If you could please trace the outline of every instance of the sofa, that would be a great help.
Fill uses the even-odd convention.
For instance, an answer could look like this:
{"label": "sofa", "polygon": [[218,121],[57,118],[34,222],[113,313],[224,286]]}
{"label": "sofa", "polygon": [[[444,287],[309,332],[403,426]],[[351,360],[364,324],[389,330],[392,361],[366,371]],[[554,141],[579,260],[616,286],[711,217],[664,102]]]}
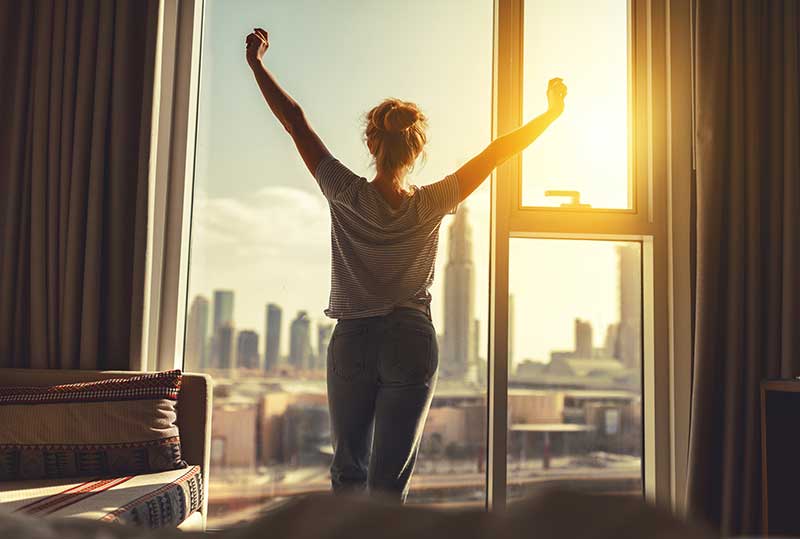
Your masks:
{"label": "sofa", "polygon": [[[175,424],[179,431],[182,460],[187,464],[182,468],[119,478],[100,477],[96,478],[76,477],[71,478],[0,481],[0,510],[34,515],[38,517],[70,518],[79,517],[109,522],[133,523],[151,527],[176,526],[182,530],[205,530],[208,502],[212,393],[212,381],[208,375],[183,373],[175,407]],[[139,376],[147,373],[129,371],[0,369],[0,387],[38,387],[90,382]]]}

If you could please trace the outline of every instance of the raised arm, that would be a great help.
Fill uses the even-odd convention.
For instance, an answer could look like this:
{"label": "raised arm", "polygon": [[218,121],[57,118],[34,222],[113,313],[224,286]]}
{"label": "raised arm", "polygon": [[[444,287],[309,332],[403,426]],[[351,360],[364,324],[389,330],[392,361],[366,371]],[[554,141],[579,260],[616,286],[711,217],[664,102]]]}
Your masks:
{"label": "raised arm", "polygon": [[257,28],[246,37],[246,55],[247,61],[253,72],[257,83],[268,105],[274,114],[292,138],[303,160],[310,172],[314,175],[319,164],[329,152],[319,137],[310,126],[300,105],[295,101],[281,88],[272,75],[262,63],[262,58],[269,46],[268,35],[264,29]]}
{"label": "raised arm", "polygon": [[548,126],[560,116],[564,109],[564,99],[567,94],[567,89],[560,77],[549,80],[547,92],[548,104],[548,110],[544,113],[517,129],[499,137],[491,142],[485,149],[458,169],[456,173],[458,180],[460,195],[462,200],[474,191],[491,173],[498,166],[509,158],[522,151],[532,143],[545,131]]}

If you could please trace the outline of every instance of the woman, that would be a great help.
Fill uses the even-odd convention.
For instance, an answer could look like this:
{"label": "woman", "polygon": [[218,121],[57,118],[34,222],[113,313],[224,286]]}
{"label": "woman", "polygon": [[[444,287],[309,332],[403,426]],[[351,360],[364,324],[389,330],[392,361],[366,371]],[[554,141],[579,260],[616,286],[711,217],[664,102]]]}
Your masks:
{"label": "woman", "polygon": [[489,146],[445,179],[423,187],[407,185],[406,176],[426,144],[426,118],[415,104],[388,98],[367,113],[366,142],[378,172],[372,182],[357,176],[332,156],[308,122],[300,106],[279,86],[261,60],[269,45],[267,32],[259,28],[246,37],[246,57],[268,106],[293,139],[302,158],[329,203],[331,216],[332,268],[330,303],[324,314],[338,320],[329,345],[327,379],[334,456],[330,471],[334,493],[370,490],[404,502],[437,377],[438,357],[436,333],[431,320],[429,288],[432,284],[440,223],[444,215],[450,213],[489,176],[494,168],[532,143],[562,113],[567,90],[561,79],[551,79],[547,92],[549,107],[545,113],[520,128],[491,142]]}

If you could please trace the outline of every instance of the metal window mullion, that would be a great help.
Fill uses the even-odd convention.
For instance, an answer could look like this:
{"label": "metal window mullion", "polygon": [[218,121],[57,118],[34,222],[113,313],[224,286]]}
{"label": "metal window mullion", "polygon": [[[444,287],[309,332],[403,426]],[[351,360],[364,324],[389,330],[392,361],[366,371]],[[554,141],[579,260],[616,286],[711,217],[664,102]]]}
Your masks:
{"label": "metal window mullion", "polygon": [[159,368],[183,368],[184,339],[189,268],[189,238],[193,188],[199,81],[202,14],[204,6],[203,0],[180,0],[178,13],[177,58],[175,69],[174,127],[170,179],[169,210],[166,229],[167,235],[168,254],[165,259],[164,288],[166,292],[163,299],[162,317],[165,321],[161,332],[167,337],[160,342],[159,359],[163,365]]}
{"label": "metal window mullion", "polygon": [[655,225],[647,221],[641,214],[621,212],[583,212],[524,210],[513,210],[510,217],[510,232],[547,232],[591,235],[596,234],[633,235],[646,235],[655,233]]}
{"label": "metal window mullion", "polygon": [[171,143],[175,56],[175,47],[177,19],[177,5],[173,2],[160,2],[159,7],[159,17],[154,80],[154,97],[152,115],[151,148],[150,168],[148,182],[148,216],[146,262],[147,270],[144,295],[141,355],[138,365],[132,365],[133,370],[156,370],[160,335],[164,254],[164,224],[166,220],[166,211]]}
{"label": "metal window mullion", "polygon": [[692,22],[693,0],[673,0],[667,4],[666,22],[668,29],[667,36],[668,148],[668,238],[669,283],[670,385],[670,449],[672,465],[670,472],[672,509],[685,517],[685,497],[690,406],[692,340],[691,335],[691,211],[691,182],[694,154],[694,136],[686,136],[687,127],[694,134],[693,123]]}
{"label": "metal window mullion", "polygon": [[143,318],[142,356],[137,369],[164,370],[182,366],[182,350],[188,258],[188,241],[191,183],[190,169],[194,158],[194,139],[199,77],[199,35],[203,0],[163,0],[160,5],[159,43],[157,49],[156,86],[158,98],[154,104],[154,120],[149,193],[147,269]]}
{"label": "metal window mullion", "polygon": [[[509,230],[511,211],[517,198],[522,160],[518,156],[499,166],[492,179],[491,204],[490,304],[488,415],[487,427],[488,451],[487,476],[487,508],[491,510],[504,510],[507,500],[508,367]],[[522,118],[522,52],[523,0],[495,0],[493,83],[493,138],[519,126]]]}

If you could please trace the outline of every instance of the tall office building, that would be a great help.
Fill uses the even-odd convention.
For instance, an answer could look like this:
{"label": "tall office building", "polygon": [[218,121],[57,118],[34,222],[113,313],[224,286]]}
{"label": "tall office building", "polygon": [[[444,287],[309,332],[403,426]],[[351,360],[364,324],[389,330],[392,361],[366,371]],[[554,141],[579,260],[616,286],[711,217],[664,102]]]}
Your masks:
{"label": "tall office building", "polygon": [[327,355],[334,324],[320,323],[318,327],[317,335],[318,339],[317,344],[317,348],[316,363],[313,368],[319,370],[324,370],[326,367]]}
{"label": "tall office building", "polygon": [[642,306],[641,247],[636,243],[630,243],[617,247],[619,274],[620,312],[616,357],[628,368],[639,368],[641,364],[642,350]]}
{"label": "tall office building", "polygon": [[604,353],[606,357],[615,358],[617,357],[617,346],[619,327],[619,323],[614,323],[607,326],[604,344]]}
{"label": "tall office building", "polygon": [[205,297],[198,295],[193,299],[187,319],[184,367],[185,371],[201,371],[207,367],[206,349],[208,341],[208,332],[209,302]]}
{"label": "tall office building", "polygon": [[233,367],[233,348],[234,344],[233,340],[234,332],[232,325],[227,324],[218,328],[213,337],[212,354],[213,358],[213,362],[212,366],[217,369],[229,369]]}
{"label": "tall office building", "polygon": [[588,359],[593,357],[593,330],[590,322],[576,318],[574,322],[575,345],[575,358]]}
{"label": "tall office building", "polygon": [[468,219],[468,212],[466,207],[462,205],[457,212],[454,220],[449,229],[448,258],[445,268],[445,282],[444,351],[441,372],[441,377],[458,380],[466,380],[476,372],[474,366],[476,362],[473,352],[474,348],[472,335],[474,315],[474,271],[472,255],[472,231]]}
{"label": "tall office building", "polygon": [[270,303],[266,307],[265,349],[264,369],[268,371],[276,370],[279,362],[280,342],[282,315],[282,310],[278,305]]}
{"label": "tall office building", "polygon": [[471,357],[474,357],[474,362],[468,370],[468,380],[480,383],[480,381],[485,379],[485,374],[479,371],[484,367],[479,360],[480,358],[480,322],[478,319],[474,319],[472,325]]}
{"label": "tall office building", "polygon": [[213,331],[216,332],[221,326],[228,325],[233,326],[234,292],[229,290],[214,290],[214,304]]}
{"label": "tall office building", "polygon": [[299,369],[307,369],[311,367],[310,363],[311,355],[310,328],[310,319],[305,311],[299,311],[297,317],[292,322],[290,328],[290,341],[289,362],[292,367]]}
{"label": "tall office building", "polygon": [[249,330],[243,330],[239,332],[237,340],[237,359],[236,368],[256,369],[259,368],[258,335],[255,331]]}
{"label": "tall office building", "polygon": [[[212,349],[211,365],[217,368],[229,368],[232,364],[233,332],[234,323],[233,319],[234,299],[234,295],[233,291],[227,290],[215,290],[213,304]],[[230,327],[230,337],[231,343],[221,342],[220,339],[228,338],[227,332],[221,331],[225,327]],[[225,350],[229,350],[229,355],[225,359],[219,355]],[[221,367],[224,363],[228,367]]]}

